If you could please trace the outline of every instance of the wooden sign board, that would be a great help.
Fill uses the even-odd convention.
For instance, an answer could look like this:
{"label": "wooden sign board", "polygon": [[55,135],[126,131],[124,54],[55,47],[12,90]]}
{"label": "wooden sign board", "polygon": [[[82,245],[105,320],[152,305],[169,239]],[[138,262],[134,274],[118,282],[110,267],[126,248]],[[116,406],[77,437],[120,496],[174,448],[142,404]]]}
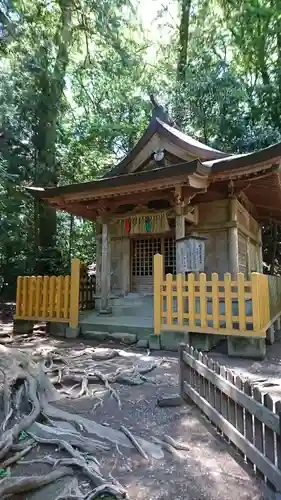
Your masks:
{"label": "wooden sign board", "polygon": [[177,241],[178,249],[179,264],[178,268],[178,272],[182,273],[191,272],[204,272],[205,252],[205,241],[202,239],[193,238],[183,239],[184,240]]}

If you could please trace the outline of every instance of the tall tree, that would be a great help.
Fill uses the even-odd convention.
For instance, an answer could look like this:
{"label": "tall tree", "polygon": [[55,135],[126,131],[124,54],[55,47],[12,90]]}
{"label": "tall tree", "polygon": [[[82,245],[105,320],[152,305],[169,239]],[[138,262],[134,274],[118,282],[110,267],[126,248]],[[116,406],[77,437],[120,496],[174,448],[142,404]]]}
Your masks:
{"label": "tall tree", "polygon": [[176,115],[176,120],[179,126],[183,126],[184,121],[183,106],[184,103],[183,96],[185,93],[187,81],[186,82],[187,72],[188,48],[189,39],[190,35],[190,22],[191,8],[192,0],[179,0],[180,15],[179,34],[178,48],[177,65],[177,73],[176,77],[177,85],[177,96],[175,113]]}

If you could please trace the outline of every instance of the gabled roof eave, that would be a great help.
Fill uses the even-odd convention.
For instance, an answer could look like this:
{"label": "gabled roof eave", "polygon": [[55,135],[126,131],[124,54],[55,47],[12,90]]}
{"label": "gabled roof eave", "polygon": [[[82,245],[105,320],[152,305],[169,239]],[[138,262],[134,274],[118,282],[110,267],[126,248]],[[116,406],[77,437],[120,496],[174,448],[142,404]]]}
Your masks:
{"label": "gabled roof eave", "polygon": [[126,156],[123,160],[122,160],[105,175],[109,177],[120,175],[128,174],[128,167],[151,139],[155,133],[156,134],[167,138],[177,146],[189,153],[196,158],[203,160],[222,158],[229,156],[229,154],[212,148],[188,136],[169,124],[162,121],[159,118],[155,117],[150,121],[149,125],[135,146]]}

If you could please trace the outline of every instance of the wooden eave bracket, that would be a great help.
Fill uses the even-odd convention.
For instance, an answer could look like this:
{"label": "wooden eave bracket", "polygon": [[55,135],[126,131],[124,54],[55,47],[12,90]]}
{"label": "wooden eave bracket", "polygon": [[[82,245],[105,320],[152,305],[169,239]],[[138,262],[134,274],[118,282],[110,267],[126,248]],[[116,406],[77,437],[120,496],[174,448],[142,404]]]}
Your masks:
{"label": "wooden eave bracket", "polygon": [[210,179],[211,183],[228,180],[237,180],[243,177],[250,180],[254,180],[259,177],[269,175],[275,171],[279,170],[280,168],[279,164],[272,163],[268,163],[257,164],[241,168],[233,169],[229,168],[224,170],[220,172],[215,172],[211,173]]}
{"label": "wooden eave bracket", "polygon": [[199,219],[199,213],[198,206],[196,205],[190,205],[186,207],[185,219],[186,221],[195,225],[198,225]]}

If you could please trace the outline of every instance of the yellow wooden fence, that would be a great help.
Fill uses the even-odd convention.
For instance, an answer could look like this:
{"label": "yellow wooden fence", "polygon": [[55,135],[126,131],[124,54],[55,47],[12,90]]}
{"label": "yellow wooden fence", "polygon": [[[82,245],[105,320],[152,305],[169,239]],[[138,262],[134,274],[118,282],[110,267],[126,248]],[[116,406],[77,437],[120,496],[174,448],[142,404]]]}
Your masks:
{"label": "yellow wooden fence", "polygon": [[21,276],[17,278],[16,309],[15,319],[35,321],[45,321],[50,322],[54,321],[67,323],[74,328],[78,327],[79,307],[80,259],[73,259],[71,265],[71,274],[64,276]]}
{"label": "yellow wooden fence", "polygon": [[[159,335],[161,331],[182,331],[224,335],[262,337],[266,337],[266,331],[273,320],[270,309],[268,276],[252,272],[250,280],[246,280],[242,273],[237,273],[237,279],[233,281],[230,274],[226,273],[223,280],[219,280],[218,273],[213,273],[210,280],[207,280],[206,274],[177,274],[175,278],[169,273],[164,279],[163,256],[157,253],[154,257],[154,333]],[[279,295],[279,314],[281,314],[281,299]]]}

